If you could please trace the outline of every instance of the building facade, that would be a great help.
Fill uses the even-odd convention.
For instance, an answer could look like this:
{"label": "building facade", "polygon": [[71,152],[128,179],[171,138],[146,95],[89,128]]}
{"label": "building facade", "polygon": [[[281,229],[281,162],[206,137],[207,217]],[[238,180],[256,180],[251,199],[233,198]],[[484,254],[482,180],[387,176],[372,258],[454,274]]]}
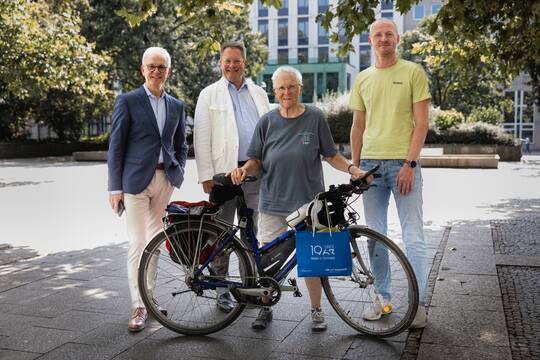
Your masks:
{"label": "building facade", "polygon": [[[329,35],[315,19],[318,14],[327,10],[336,0],[283,0],[282,8],[278,9],[264,6],[260,1],[254,1],[251,8],[250,17],[252,28],[262,33],[265,37],[269,52],[269,58],[264,70],[257,77],[257,83],[261,84],[266,87],[269,97],[273,100],[271,76],[277,67],[286,64],[294,66],[302,73],[304,86],[303,95],[303,102],[311,103],[319,99],[328,91],[337,91],[342,92],[350,90],[355,77],[358,72],[370,66],[374,60],[368,40],[367,32],[354,37],[352,43],[355,50],[345,57],[337,57],[336,52],[341,44],[330,42]],[[393,1],[381,1],[380,5],[376,10],[377,18],[388,18],[394,20],[400,33],[413,29],[422,18],[436,13],[440,7],[440,1],[427,0],[415,6],[411,12],[403,15],[394,10]]]}

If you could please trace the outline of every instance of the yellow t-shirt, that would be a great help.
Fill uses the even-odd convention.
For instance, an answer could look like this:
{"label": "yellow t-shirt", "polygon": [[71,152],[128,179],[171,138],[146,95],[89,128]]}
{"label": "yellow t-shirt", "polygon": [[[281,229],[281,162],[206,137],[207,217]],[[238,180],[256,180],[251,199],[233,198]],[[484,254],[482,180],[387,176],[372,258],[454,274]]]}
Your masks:
{"label": "yellow t-shirt", "polygon": [[430,98],[429,86],[427,77],[421,66],[405,60],[399,59],[396,64],[388,68],[380,69],[373,66],[359,73],[355,81],[351,94],[349,106],[353,110],[366,111],[366,126],[363,136],[363,141],[361,159],[406,159],[408,152],[414,127],[414,122],[412,110],[412,104]]}

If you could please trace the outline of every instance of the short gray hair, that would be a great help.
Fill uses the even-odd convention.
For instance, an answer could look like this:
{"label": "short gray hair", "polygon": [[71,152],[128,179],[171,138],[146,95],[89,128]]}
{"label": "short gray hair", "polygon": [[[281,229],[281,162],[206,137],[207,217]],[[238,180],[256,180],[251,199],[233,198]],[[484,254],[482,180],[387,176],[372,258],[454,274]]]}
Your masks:
{"label": "short gray hair", "polygon": [[246,50],[244,45],[240,42],[227,42],[223,44],[222,43],[220,53],[220,57],[222,57],[224,51],[228,48],[236,49],[240,50],[241,53],[244,60],[246,59]]}
{"label": "short gray hair", "polygon": [[271,78],[273,83],[275,82],[278,77],[285,73],[292,74],[294,75],[298,83],[298,85],[303,85],[302,82],[302,74],[295,68],[291,66],[282,66],[277,69],[274,72]]}
{"label": "short gray hair", "polygon": [[392,20],[387,18],[382,18],[378,19],[369,25],[369,32],[370,36],[372,34],[374,25],[378,23],[387,23],[391,24],[394,28],[396,35],[400,35],[399,34],[396,23]]}
{"label": "short gray hair", "polygon": [[155,54],[157,54],[161,56],[165,59],[166,66],[169,67],[171,66],[171,57],[169,53],[164,48],[158,47],[148,47],[143,54],[141,63],[144,65],[145,59]]}

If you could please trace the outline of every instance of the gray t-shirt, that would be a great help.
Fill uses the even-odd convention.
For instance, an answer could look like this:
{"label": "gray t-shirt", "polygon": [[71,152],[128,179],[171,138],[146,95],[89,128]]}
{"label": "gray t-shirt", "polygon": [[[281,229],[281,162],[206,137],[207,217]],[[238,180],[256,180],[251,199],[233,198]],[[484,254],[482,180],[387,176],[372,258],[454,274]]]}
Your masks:
{"label": "gray t-shirt", "polygon": [[263,168],[259,199],[259,211],[274,215],[286,216],[304,204],[312,200],[317,193],[324,191],[324,184],[321,157],[333,157],[337,152],[329,127],[321,110],[312,106],[306,106],[304,113],[295,118],[285,118],[281,116],[277,108],[262,116],[256,127],[247,153],[250,158],[262,160]]}

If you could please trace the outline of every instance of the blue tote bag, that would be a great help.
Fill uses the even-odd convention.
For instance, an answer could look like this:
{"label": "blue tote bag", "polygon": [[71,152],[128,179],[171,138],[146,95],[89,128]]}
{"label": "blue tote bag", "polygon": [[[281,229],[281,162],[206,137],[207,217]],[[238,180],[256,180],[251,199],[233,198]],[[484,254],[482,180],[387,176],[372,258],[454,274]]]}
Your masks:
{"label": "blue tote bag", "polygon": [[346,276],[351,274],[352,270],[352,259],[349,241],[349,231],[333,232],[320,232],[300,231],[296,233],[296,252],[298,267],[297,269],[299,277],[309,277]]}

